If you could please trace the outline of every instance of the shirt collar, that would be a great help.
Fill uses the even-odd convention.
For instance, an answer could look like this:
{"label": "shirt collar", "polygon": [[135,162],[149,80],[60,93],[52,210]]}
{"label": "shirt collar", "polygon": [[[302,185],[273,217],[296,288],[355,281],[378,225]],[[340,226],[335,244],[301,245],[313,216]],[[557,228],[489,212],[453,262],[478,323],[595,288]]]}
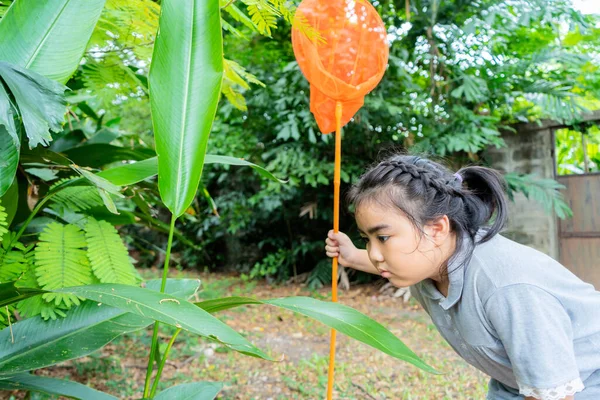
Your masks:
{"label": "shirt collar", "polygon": [[464,282],[465,269],[472,253],[473,245],[472,241],[468,236],[464,236],[459,250],[454,255],[448,265],[448,269],[449,273],[448,277],[449,281],[448,296],[444,297],[437,289],[433,280],[427,279],[421,283],[425,294],[430,298],[439,302],[440,306],[445,310],[449,309],[457,303],[461,299]]}

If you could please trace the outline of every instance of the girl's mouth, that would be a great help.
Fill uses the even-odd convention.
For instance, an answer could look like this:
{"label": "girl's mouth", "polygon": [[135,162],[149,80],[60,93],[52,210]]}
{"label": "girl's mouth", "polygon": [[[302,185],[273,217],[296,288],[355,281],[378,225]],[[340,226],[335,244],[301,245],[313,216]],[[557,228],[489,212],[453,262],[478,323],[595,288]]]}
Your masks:
{"label": "girl's mouth", "polygon": [[386,271],[382,271],[381,274],[382,277],[387,279],[391,277],[393,275],[390,272]]}

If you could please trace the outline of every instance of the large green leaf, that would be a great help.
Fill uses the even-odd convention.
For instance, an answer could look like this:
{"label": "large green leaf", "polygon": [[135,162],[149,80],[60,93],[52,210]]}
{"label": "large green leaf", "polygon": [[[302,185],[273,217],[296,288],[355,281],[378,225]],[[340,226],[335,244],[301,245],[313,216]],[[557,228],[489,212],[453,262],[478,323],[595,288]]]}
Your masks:
{"label": "large green leaf", "polygon": [[211,313],[247,304],[266,304],[290,310],[310,317],[348,336],[375,348],[387,354],[410,363],[428,372],[437,373],[437,371],[425,363],[399,339],[382,325],[356,310],[342,304],[317,300],[309,297],[292,297],[267,300],[260,300],[242,297],[230,297],[195,303],[201,308]]}
{"label": "large green leaf", "polygon": [[14,143],[11,136],[3,125],[0,125],[0,197],[4,196],[14,182],[19,160],[19,145]]}
{"label": "large green leaf", "polygon": [[[29,145],[32,149],[39,144],[48,145],[52,139],[49,130],[56,132],[60,131],[64,117],[65,109],[64,92],[67,87],[30,70],[2,61],[0,61],[0,77],[6,84],[15,101],[17,110],[20,115],[25,132],[29,140]],[[12,135],[14,140],[16,132]]]}
{"label": "large green leaf", "polygon": [[19,196],[18,193],[18,181],[15,179],[12,184],[6,192],[0,199],[0,203],[5,209],[7,215],[7,219],[6,221],[9,227],[12,222],[17,210]]}
{"label": "large green leaf", "polygon": [[46,394],[64,396],[71,398],[85,400],[116,400],[117,398],[113,396],[96,390],[77,382],[32,375],[27,373],[23,373],[0,380],[0,389],[9,390],[27,390],[45,393]]}
{"label": "large green leaf", "polygon": [[[4,375],[11,375],[45,367],[87,355],[106,345],[120,335],[142,329],[151,324],[153,320],[112,307],[88,301],[69,312],[65,318],[46,321],[38,316],[15,323],[12,327],[12,334],[16,339],[12,344],[10,328],[0,331],[0,378]],[[166,293],[182,298],[189,298],[197,291],[200,281],[191,279],[167,279]],[[160,290],[161,280],[153,280],[146,283],[146,287],[156,291]]]}
{"label": "large green leaf", "polygon": [[213,155],[207,154],[205,160],[205,164],[221,164],[226,165],[247,166],[251,167],[256,170],[259,174],[268,179],[282,183],[285,183],[286,181],[277,178],[270,172],[264,168],[255,164],[249,162],[243,159],[227,156],[217,155]]}
{"label": "large green leaf", "polygon": [[176,217],[182,215],[194,199],[202,172],[208,138],[216,111],[223,77],[223,51],[219,0],[166,0],[161,3],[161,16],[149,74],[149,83],[151,107],[159,169],[159,190],[164,203]]}
{"label": "large green leaf", "polygon": [[154,397],[155,400],[169,400],[173,399],[182,400],[214,400],[223,387],[223,383],[213,382],[196,382],[198,383],[181,384],[165,390]]}
{"label": "large green leaf", "polygon": [[7,92],[0,81],[0,196],[1,198],[11,185],[14,180],[19,160],[20,142],[20,138],[16,126],[14,118],[14,110]]}
{"label": "large green leaf", "polygon": [[234,330],[208,313],[182,298],[142,288],[118,284],[97,284],[52,290],[53,293],[64,293],[92,300],[115,307],[174,326],[213,340],[218,341],[231,348],[244,354],[267,359],[272,359],[258,349]]}
{"label": "large green leaf", "polygon": [[0,59],[37,72],[62,83],[66,83],[80,63],[82,56],[103,8],[105,0],[58,0],[50,1],[28,0],[19,0],[11,6],[9,10],[0,22]]}
{"label": "large green leaf", "polygon": [[116,146],[102,143],[97,143],[73,148],[63,151],[64,155],[77,165],[90,167],[99,168],[112,163],[133,160],[143,160],[155,156],[153,149],[145,149],[139,148],[134,150],[129,148]]}
{"label": "large green leaf", "polygon": [[30,288],[20,288],[15,286],[15,282],[9,282],[5,283],[0,283],[0,307],[3,307],[40,294],[46,293],[46,291],[38,289]]}
{"label": "large green leaf", "polygon": [[[116,185],[121,186],[131,185],[152,177],[158,173],[158,165],[157,156],[144,160],[108,169],[98,173],[97,175],[107,180]],[[248,166],[254,169],[261,175],[271,180],[283,183],[284,181],[277,178],[267,170],[262,167],[239,158],[224,156],[207,154],[204,160],[204,164],[217,164],[241,166]]]}
{"label": "large green leaf", "polygon": [[118,186],[124,186],[131,185],[152,177],[158,173],[158,162],[156,156],[148,159],[104,170],[98,173],[97,175],[105,179]]}

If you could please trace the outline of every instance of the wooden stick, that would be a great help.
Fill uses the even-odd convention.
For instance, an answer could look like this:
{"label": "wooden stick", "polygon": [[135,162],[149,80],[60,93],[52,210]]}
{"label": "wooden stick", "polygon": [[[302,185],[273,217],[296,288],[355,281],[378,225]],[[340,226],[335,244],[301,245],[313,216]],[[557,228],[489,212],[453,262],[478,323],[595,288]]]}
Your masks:
{"label": "wooden stick", "polygon": [[[336,120],[335,147],[334,182],[334,206],[333,229],[335,233],[339,232],[339,209],[341,162],[341,129],[342,103],[338,101],[336,104],[335,114]],[[328,375],[327,400],[332,400],[334,376],[335,355],[336,329],[331,329],[330,352]],[[338,299],[337,292],[338,270],[338,258],[334,257],[332,263],[332,301],[337,303]]]}

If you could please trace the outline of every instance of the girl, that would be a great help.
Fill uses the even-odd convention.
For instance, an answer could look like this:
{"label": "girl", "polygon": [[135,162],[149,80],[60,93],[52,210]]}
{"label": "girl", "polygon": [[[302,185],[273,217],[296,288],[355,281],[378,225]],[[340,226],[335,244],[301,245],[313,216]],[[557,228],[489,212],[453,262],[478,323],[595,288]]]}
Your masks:
{"label": "girl", "polygon": [[504,196],[504,181],[498,172],[482,167],[466,167],[454,174],[439,164],[417,156],[396,155],[369,170],[351,190],[349,200],[355,207],[355,217],[361,235],[366,241],[366,250],[357,249],[345,233],[330,231],[325,245],[328,257],[338,257],[341,265],[380,275],[398,287],[411,286],[411,292],[429,314],[441,334],[462,358],[491,377],[487,399],[494,400],[522,399],[535,400],[600,400],[600,293],[548,256],[498,235],[507,218],[507,202]]}

